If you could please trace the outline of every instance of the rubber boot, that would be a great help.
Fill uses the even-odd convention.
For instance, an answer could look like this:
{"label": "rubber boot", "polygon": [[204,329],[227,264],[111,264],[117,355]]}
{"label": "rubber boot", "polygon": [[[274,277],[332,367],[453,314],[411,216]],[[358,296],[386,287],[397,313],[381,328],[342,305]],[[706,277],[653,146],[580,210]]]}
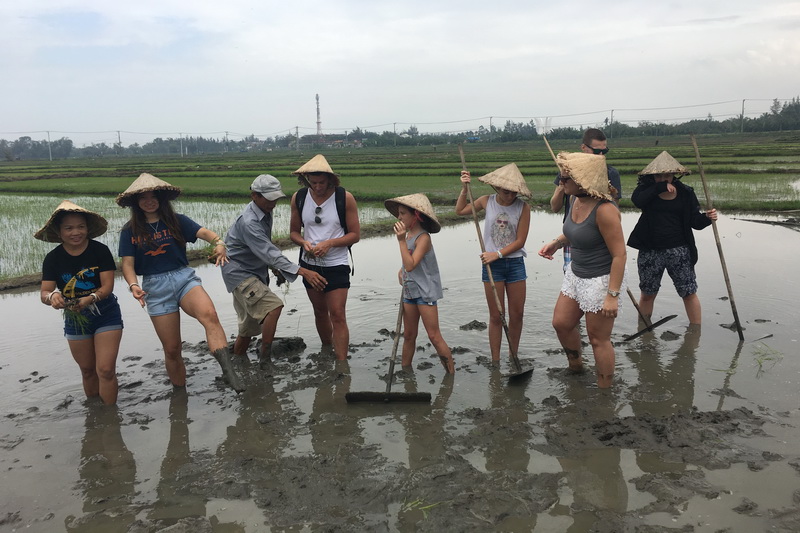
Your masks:
{"label": "rubber boot", "polygon": [[222,368],[224,378],[230,387],[231,386],[237,393],[245,391],[246,387],[234,369],[229,350],[228,347],[215,350],[212,354]]}
{"label": "rubber boot", "polygon": [[271,343],[267,344],[262,344],[259,354],[259,367],[263,372],[265,376],[274,376],[274,367],[271,356],[272,352],[272,347]]}

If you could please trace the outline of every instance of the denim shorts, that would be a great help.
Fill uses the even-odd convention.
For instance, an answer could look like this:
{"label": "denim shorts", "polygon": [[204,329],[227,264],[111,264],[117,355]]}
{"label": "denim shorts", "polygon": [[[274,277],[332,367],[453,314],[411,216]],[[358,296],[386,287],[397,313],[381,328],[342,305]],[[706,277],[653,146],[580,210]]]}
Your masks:
{"label": "denim shorts", "polygon": [[142,276],[142,288],[146,293],[145,298],[147,313],[151,316],[161,316],[179,311],[182,298],[193,288],[202,285],[201,281],[192,268],[184,267],[167,272]]}
{"label": "denim shorts", "polygon": [[[504,258],[496,260],[490,264],[494,281],[500,282],[510,283],[527,280],[526,270],[524,261],[524,257],[520,257]],[[488,283],[489,279],[486,265],[482,266],[482,281]]]}
{"label": "denim shorts", "polygon": [[436,301],[428,302],[419,297],[416,298],[403,298],[403,303],[413,305],[438,306]]}
{"label": "denim shorts", "polygon": [[83,340],[92,338],[93,336],[103,332],[123,329],[123,324],[120,306],[115,295],[111,294],[110,296],[82,310],[81,314],[87,319],[86,323],[81,324],[69,318],[65,318],[64,323],[64,336],[69,340]]}

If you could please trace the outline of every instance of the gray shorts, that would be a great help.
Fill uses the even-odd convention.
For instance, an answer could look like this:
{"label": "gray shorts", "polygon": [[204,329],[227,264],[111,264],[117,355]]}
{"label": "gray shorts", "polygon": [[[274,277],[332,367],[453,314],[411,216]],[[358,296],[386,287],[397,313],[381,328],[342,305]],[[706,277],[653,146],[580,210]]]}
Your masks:
{"label": "gray shorts", "polygon": [[261,324],[269,312],[284,306],[282,300],[265,284],[255,276],[251,276],[239,284],[233,291],[234,308],[237,314],[238,322],[238,335],[242,337],[254,337],[261,334]]}

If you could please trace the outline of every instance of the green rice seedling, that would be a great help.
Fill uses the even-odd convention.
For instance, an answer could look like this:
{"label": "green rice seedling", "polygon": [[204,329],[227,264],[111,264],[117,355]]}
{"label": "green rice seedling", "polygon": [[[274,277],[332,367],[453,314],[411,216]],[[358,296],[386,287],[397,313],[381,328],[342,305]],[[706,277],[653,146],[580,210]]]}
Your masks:
{"label": "green rice seedling", "polygon": [[88,326],[90,319],[80,312],[74,310],[74,306],[78,301],[74,299],[66,300],[66,306],[62,311],[62,315],[65,321],[70,323],[82,334],[86,334],[86,327]]}
{"label": "green rice seedling", "polygon": [[422,512],[424,520],[428,518],[429,511],[433,508],[445,502],[438,502],[431,504],[426,504],[422,499],[416,499],[412,501],[404,501],[400,512],[408,512],[417,510]]}
{"label": "green rice seedling", "polygon": [[[760,343],[754,348],[753,352],[754,362],[758,367],[756,375],[757,378],[762,376],[767,370],[772,368],[782,360],[784,356],[781,352],[775,350],[764,343]],[[768,365],[768,369],[764,368]]]}

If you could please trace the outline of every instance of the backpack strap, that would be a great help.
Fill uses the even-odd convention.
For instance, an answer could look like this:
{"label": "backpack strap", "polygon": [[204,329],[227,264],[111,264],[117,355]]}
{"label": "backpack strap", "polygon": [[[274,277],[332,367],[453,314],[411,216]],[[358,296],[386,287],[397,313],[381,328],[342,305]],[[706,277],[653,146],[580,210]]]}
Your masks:
{"label": "backpack strap", "polygon": [[[340,186],[335,188],[335,202],[339,218],[340,224],[345,234],[349,233],[348,232],[346,220],[346,190]],[[351,274],[354,274],[354,261],[352,253],[352,245],[348,245],[348,250],[350,254],[352,266],[351,269]]]}
{"label": "backpack strap", "polygon": [[[340,224],[345,234],[348,233],[346,218],[346,191],[343,187],[339,186],[335,188],[335,204]],[[302,213],[304,205],[308,195],[308,188],[304,187],[295,194],[295,203],[297,207],[302,225]],[[354,262],[352,252],[352,244],[347,247],[353,264],[351,268],[351,274],[354,273]],[[301,246],[299,256],[302,260],[303,250]]]}
{"label": "backpack strap", "polygon": [[[299,216],[301,223],[301,227],[303,227],[302,214],[303,208],[306,198],[308,194],[308,187],[304,187],[297,191],[295,198],[295,204],[298,210]],[[301,246],[299,250],[299,256],[298,265],[300,260],[302,260],[303,252],[303,247]]]}

